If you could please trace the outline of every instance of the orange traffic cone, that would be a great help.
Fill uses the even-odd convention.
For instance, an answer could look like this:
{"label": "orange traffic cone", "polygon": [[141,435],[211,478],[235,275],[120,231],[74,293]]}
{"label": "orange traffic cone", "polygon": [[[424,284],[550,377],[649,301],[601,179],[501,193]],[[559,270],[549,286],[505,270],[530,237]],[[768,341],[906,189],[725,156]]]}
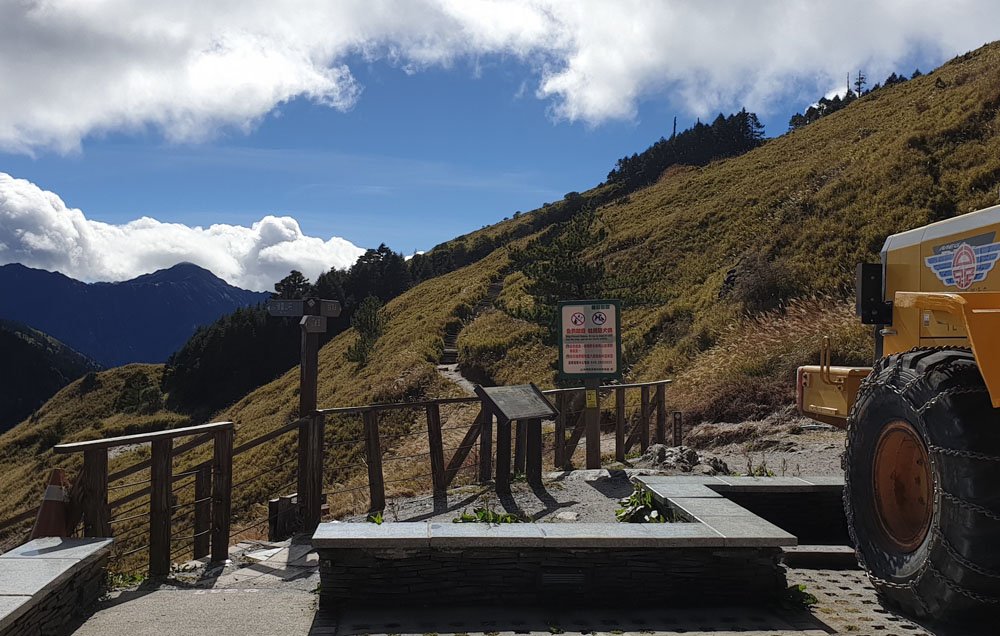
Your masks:
{"label": "orange traffic cone", "polygon": [[56,468],[50,474],[47,488],[29,539],[35,539],[41,537],[67,537],[67,528],[68,490],[66,486],[66,480],[63,470]]}

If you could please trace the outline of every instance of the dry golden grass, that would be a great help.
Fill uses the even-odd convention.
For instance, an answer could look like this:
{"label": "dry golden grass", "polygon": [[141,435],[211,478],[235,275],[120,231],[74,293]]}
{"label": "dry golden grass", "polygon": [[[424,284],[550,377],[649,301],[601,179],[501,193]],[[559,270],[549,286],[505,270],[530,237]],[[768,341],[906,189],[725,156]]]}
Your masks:
{"label": "dry golden grass", "polygon": [[719,343],[695,359],[689,367],[679,374],[668,390],[668,399],[672,407],[687,412],[689,420],[736,421],[747,416],[760,417],[792,402],[795,369],[802,364],[817,363],[823,336],[830,336],[834,364],[865,365],[873,358],[871,330],[860,324],[851,305],[829,299],[818,298],[794,300],[784,310],[765,313],[731,326],[719,339]]}

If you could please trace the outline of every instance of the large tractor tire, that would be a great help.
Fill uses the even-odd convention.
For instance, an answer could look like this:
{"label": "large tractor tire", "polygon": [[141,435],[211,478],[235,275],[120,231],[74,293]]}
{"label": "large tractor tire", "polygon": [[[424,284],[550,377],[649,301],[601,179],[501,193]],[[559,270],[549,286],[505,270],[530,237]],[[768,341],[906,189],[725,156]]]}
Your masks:
{"label": "large tractor tire", "polygon": [[848,422],[844,501],[848,527],[859,560],[886,604],[918,617],[954,621],[980,620],[1000,617],[1000,409],[993,408],[974,357],[968,349],[918,349],[886,357],[877,364],[862,386]]}

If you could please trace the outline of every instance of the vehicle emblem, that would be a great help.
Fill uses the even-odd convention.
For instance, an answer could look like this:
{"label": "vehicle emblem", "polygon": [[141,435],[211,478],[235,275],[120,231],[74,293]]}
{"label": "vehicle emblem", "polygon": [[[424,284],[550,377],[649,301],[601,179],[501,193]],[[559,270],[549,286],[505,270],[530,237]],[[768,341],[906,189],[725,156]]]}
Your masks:
{"label": "vehicle emblem", "polygon": [[975,237],[967,241],[936,247],[934,256],[925,257],[925,263],[946,286],[953,286],[966,291],[975,283],[983,281],[1000,257],[1000,243],[976,244],[981,237]]}

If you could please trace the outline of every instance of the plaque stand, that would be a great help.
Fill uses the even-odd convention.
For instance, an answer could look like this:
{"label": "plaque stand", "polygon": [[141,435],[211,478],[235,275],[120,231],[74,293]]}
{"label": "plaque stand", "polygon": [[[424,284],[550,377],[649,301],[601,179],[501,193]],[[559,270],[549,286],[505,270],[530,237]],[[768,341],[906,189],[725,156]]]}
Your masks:
{"label": "plaque stand", "polygon": [[[498,493],[509,494],[512,475],[512,469],[525,474],[529,485],[542,486],[542,438],[541,420],[555,417],[558,413],[536,386],[525,385],[498,387],[475,386],[475,391],[483,403],[483,411],[492,420],[492,414],[496,414],[496,469],[495,488]],[[481,452],[489,453],[489,443],[481,445]],[[482,469],[483,474],[488,478],[488,469]],[[516,433],[512,437],[512,429],[516,425]],[[488,466],[488,460],[484,460],[482,466]],[[513,467],[511,461],[512,451],[514,456]],[[484,427],[484,431],[488,434],[488,428]]]}

